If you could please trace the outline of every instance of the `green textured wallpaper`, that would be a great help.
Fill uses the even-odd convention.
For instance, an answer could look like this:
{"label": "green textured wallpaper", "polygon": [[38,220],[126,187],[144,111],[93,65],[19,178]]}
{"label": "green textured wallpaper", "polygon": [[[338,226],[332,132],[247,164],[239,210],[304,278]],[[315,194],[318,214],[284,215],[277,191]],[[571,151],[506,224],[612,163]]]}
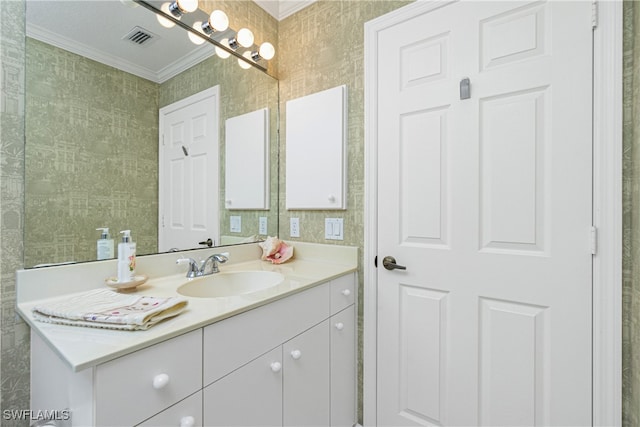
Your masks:
{"label": "green textured wallpaper", "polygon": [[25,265],[32,266],[41,263],[96,260],[96,241],[100,234],[95,228],[108,227],[118,243],[120,230],[131,229],[140,254],[156,252],[157,244],[158,206],[157,199],[158,185],[158,104],[159,88],[157,84],[33,39],[27,38],[26,107],[25,192]]}
{"label": "green textured wallpaper", "polygon": [[[14,309],[16,300],[15,271],[23,266],[23,237],[24,219],[23,215],[24,173],[24,140],[25,58],[25,0],[0,1],[0,66],[2,74],[0,92],[0,251],[0,300],[2,312],[0,319],[1,334],[0,347],[0,410],[29,408],[29,328],[16,314]],[[1,425],[7,427],[28,425],[28,422],[2,419]]]}
{"label": "green textured wallpaper", "polygon": [[636,2],[625,1],[623,8],[624,13],[623,64],[623,222],[622,227],[623,233],[623,277],[622,362],[622,420],[624,426],[634,427],[640,425],[640,277],[637,260],[640,259],[640,30],[640,8]]}

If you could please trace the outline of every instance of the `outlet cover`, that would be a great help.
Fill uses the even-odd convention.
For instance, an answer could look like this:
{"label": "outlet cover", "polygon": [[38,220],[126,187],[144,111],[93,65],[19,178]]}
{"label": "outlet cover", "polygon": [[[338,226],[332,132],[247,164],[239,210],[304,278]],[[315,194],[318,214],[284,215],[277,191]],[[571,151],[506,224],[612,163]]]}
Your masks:
{"label": "outlet cover", "polygon": [[300,237],[300,231],[299,218],[290,218],[290,237]]}
{"label": "outlet cover", "polygon": [[259,229],[258,234],[263,235],[268,235],[268,226],[267,217],[259,217]]}
{"label": "outlet cover", "polygon": [[234,232],[239,233],[241,232],[241,216],[230,216],[230,232]]}

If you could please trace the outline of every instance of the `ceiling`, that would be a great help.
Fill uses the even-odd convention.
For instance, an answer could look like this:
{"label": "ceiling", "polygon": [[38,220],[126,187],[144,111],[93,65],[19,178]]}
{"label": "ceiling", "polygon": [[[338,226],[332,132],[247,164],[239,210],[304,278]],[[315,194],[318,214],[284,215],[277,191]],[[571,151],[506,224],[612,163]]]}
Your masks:
{"label": "ceiling", "polygon": [[[27,0],[26,27],[27,36],[47,43],[155,82],[161,83],[210,56],[214,55],[214,47],[208,43],[198,46],[190,42],[185,31],[176,27],[170,29],[160,26],[153,13],[142,7],[132,7],[132,1],[108,0]],[[282,19],[313,3],[316,0],[253,0],[260,6],[277,19]],[[149,40],[141,44],[133,43],[126,38],[137,27],[152,36]]]}

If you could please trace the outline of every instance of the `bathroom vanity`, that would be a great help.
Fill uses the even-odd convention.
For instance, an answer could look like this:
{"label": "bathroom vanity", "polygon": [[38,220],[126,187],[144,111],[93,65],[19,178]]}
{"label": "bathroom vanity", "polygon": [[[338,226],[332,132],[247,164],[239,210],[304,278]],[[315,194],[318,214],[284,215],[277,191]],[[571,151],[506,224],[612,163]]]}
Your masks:
{"label": "bathroom vanity", "polygon": [[[244,244],[237,253],[229,247],[230,259],[237,261],[221,268],[236,271],[263,269],[283,273],[284,282],[267,290],[242,295],[219,298],[189,298],[188,311],[144,331],[116,331],[50,324],[35,321],[30,314],[31,308],[44,300],[33,298],[31,284],[35,277],[24,277],[30,270],[17,273],[19,286],[26,283],[24,302],[19,300],[18,310],[32,328],[31,410],[70,410],[71,419],[58,425],[142,426],[278,426],[352,426],[356,421],[356,340],[357,248],[343,248],[331,255],[332,247],[321,245],[296,244],[296,259],[280,266],[246,259],[257,253]],[[137,291],[146,295],[168,296],[186,279],[180,273],[154,278]],[[157,255],[175,263],[176,254]],[[62,293],[45,299],[65,297]]]}

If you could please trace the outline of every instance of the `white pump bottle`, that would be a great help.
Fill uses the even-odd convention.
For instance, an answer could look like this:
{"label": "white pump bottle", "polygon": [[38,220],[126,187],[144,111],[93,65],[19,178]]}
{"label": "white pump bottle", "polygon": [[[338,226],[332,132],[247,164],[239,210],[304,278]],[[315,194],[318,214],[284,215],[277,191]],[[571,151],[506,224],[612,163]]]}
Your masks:
{"label": "white pump bottle", "polygon": [[119,284],[133,281],[135,276],[136,256],[136,243],[131,241],[130,230],[119,231],[123,235],[121,243],[118,244],[118,264],[117,275]]}

